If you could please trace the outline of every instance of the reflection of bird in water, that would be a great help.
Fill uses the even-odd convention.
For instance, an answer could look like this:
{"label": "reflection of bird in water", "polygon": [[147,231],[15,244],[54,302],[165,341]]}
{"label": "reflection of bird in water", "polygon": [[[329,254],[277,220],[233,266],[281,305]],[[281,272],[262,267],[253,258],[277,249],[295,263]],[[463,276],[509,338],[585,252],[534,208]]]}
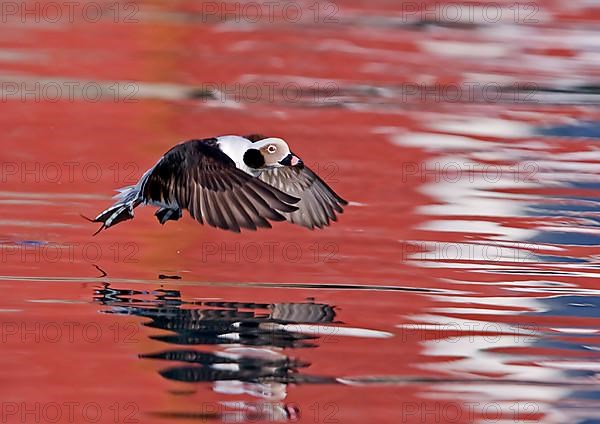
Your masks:
{"label": "reflection of bird in water", "polygon": [[271,358],[267,357],[251,356],[251,351],[241,352],[237,354],[231,351],[214,353],[184,350],[176,350],[174,351],[166,351],[153,354],[139,355],[143,358],[158,359],[180,362],[187,362],[194,365],[186,366],[180,366],[160,371],[163,377],[174,380],[191,382],[214,381],[237,380],[253,382],[264,382],[268,381],[290,383],[290,372],[297,372],[297,368],[309,367],[309,363],[291,359],[283,355]]}
{"label": "reflection of bird in water", "polygon": [[[190,349],[177,349],[140,355],[141,358],[178,362],[177,366],[161,370],[160,374],[167,379],[189,382],[205,382],[209,381],[230,382],[235,381],[258,384],[319,383],[335,383],[334,379],[327,377],[300,375],[298,370],[310,366],[307,362],[291,358],[267,348],[308,348],[317,347],[318,335],[309,335],[292,331],[295,324],[325,324],[334,322],[335,312],[330,305],[314,303],[284,303],[278,304],[212,301],[184,301],[177,290],[158,290],[150,292],[113,289],[106,285],[96,292],[95,301],[112,308],[108,313],[135,315],[151,319],[144,326],[170,331],[174,334],[150,336],[152,339],[175,345],[233,345],[225,351],[207,352]],[[182,361],[189,365],[179,365]]]}
{"label": "reflection of bird in water", "polygon": [[[179,290],[142,291],[111,288],[108,283],[96,291],[94,301],[111,309],[102,312],[144,317],[149,319],[144,326],[170,331],[169,335],[151,335],[151,339],[182,347],[138,355],[145,360],[169,361],[173,366],[160,370],[160,375],[169,380],[191,383],[213,382],[212,391],[226,395],[251,395],[257,402],[234,400],[230,397],[215,403],[201,403],[200,409],[195,405],[193,411],[163,411],[151,413],[159,418],[194,420],[220,420],[224,422],[274,422],[297,421],[302,410],[294,403],[286,402],[288,384],[343,384],[340,378],[302,374],[302,369],[310,367],[310,363],[283,354],[283,348],[317,348],[327,335],[384,338],[393,334],[373,330],[336,326],[336,314],[332,306],[308,301],[304,303],[268,303],[182,300]],[[170,392],[174,395],[191,395],[195,391],[180,390]],[[194,345],[211,345],[213,350],[196,350]]]}

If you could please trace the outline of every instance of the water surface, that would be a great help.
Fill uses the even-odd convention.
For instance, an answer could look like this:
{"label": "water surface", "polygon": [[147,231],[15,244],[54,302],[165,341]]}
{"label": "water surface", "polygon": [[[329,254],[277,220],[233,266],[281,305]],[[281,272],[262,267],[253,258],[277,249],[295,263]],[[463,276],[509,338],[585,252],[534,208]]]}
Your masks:
{"label": "water surface", "polygon": [[[131,21],[107,15],[96,23],[84,18],[34,25],[14,19],[7,23],[11,36],[0,40],[0,73],[19,90],[4,99],[0,204],[2,360],[2,422],[133,422],[478,423],[505,422],[590,423],[600,421],[598,410],[598,261],[600,197],[597,68],[598,9],[588,2],[542,2],[530,20],[507,18],[498,21],[426,19],[385,1],[344,3],[315,18],[310,4],[299,3],[306,14],[295,23],[284,15],[273,20],[225,19],[192,1],[165,5],[141,2]],[[91,237],[96,228],[79,216],[95,214],[108,204],[115,188],[131,184],[177,141],[220,134],[258,133],[280,136],[351,204],[338,223],[321,232],[277,224],[273,230],[238,235],[196,225],[189,217],[160,227],[149,209],[136,210],[136,219]],[[64,90],[55,102],[46,91],[52,85],[75,84],[72,98]],[[22,92],[38,81],[39,98]],[[84,91],[86,84],[101,90],[99,99]]]}

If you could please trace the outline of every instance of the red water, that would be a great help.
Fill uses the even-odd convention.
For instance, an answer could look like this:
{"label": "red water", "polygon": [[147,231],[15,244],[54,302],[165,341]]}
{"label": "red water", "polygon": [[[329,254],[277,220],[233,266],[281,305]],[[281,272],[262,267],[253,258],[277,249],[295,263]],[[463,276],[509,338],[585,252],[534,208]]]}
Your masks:
{"label": "red water", "polygon": [[[593,422],[597,421],[598,323],[599,167],[597,90],[599,9],[588,2],[504,3],[497,21],[481,11],[481,3],[466,3],[462,25],[453,22],[452,2],[406,3],[356,0],[341,4],[300,2],[301,19],[282,6],[263,7],[261,20],[248,5],[192,2],[77,5],[54,23],[54,2],[38,2],[34,13],[4,7],[0,51],[3,141],[0,156],[1,323],[0,422],[91,422],[114,423],[183,421],[346,423]],[[272,230],[232,234],[199,225],[189,218],[159,226],[150,208],[136,210],[136,219],[91,237],[96,228],[81,218],[106,208],[115,189],[135,182],[173,144],[190,138],[257,133],[280,136],[350,204],[338,223],[320,232],[277,223]],[[487,3],[491,14],[501,3]],[[97,5],[104,11],[95,23]]]}

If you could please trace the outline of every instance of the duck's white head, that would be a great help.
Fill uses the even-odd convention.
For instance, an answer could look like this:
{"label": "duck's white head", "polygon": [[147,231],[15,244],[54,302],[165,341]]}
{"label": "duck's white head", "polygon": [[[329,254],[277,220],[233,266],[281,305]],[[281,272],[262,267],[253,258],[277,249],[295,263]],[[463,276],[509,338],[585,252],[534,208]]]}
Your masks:
{"label": "duck's white head", "polygon": [[301,163],[301,160],[296,156],[292,154],[286,142],[280,138],[268,138],[252,143],[244,154],[243,159],[245,165],[251,168],[256,169],[274,168],[286,166],[295,166]]}
{"label": "duck's white head", "polygon": [[265,138],[254,141],[245,137],[235,136],[222,136],[218,138],[219,148],[231,158],[235,162],[237,167],[247,173],[257,176],[263,171],[267,169],[289,166],[301,165],[302,163],[299,158],[292,154],[286,142],[280,138]]}

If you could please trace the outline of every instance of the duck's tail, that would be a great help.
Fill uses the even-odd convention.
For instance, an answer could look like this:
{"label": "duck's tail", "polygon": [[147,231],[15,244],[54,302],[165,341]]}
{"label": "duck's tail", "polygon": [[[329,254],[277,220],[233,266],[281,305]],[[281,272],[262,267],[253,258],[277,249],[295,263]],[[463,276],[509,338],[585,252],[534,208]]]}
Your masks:
{"label": "duck's tail", "polygon": [[102,223],[102,226],[92,235],[96,235],[101,231],[119,223],[134,218],[134,208],[138,206],[142,201],[140,198],[139,186],[130,186],[119,189],[120,193],[115,196],[118,201],[102,212],[93,219],[88,218],[82,215],[82,217],[92,222]]}

